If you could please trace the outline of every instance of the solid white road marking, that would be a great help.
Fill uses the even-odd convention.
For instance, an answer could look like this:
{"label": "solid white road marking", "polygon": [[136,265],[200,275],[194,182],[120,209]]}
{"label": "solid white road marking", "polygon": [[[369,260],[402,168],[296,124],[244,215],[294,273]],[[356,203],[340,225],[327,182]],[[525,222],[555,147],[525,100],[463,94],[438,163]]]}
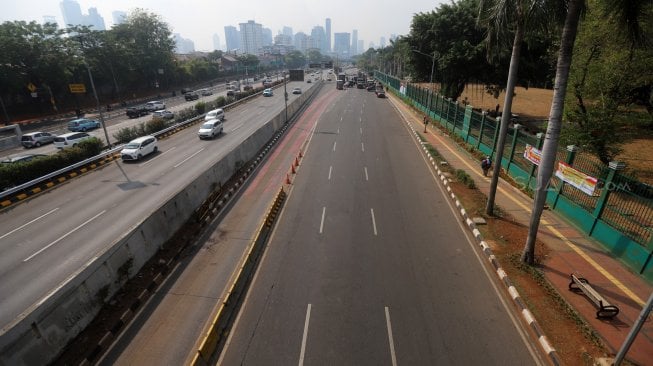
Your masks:
{"label": "solid white road marking", "polygon": [[201,149],[185,159],[172,167],[176,168],[179,167],[181,165],[192,158],[198,154],[205,149],[203,148]]}
{"label": "solid white road marking", "polygon": [[377,234],[377,230],[375,221],[375,217],[373,209],[371,209],[371,215],[373,227],[374,235],[376,236]]}
{"label": "solid white road marking", "polygon": [[323,228],[325,216],[325,213],[326,207],[323,207],[322,215],[321,220],[319,232],[321,234],[323,232]]}
{"label": "solid white road marking", "polygon": [[331,178],[332,170],[332,166],[330,166],[328,176],[328,180],[332,179]]}
{"label": "solid white road marking", "polygon": [[364,167],[365,176],[365,180],[368,181],[369,181],[368,172],[367,167]]}
{"label": "solid white road marking", "polygon": [[68,236],[78,230],[85,225],[89,223],[106,212],[106,210],[103,210],[103,211],[86,221],[75,228],[54,241],[35,253],[23,260],[23,262],[29,261],[31,259],[44,251],[50,247],[54,245]]}
{"label": "solid white road marking", "polygon": [[393,366],[397,366],[396,356],[395,351],[393,336],[392,329],[388,307],[386,305],[385,310],[386,322],[389,340],[390,351],[391,355],[392,364]]}
{"label": "solid white road marking", "polygon": [[58,210],[60,208],[54,208],[54,209],[30,221],[11,231],[1,236],[0,235],[0,239],[2,239],[10,235],[15,232],[20,230],[25,227],[38,220]]}
{"label": "solid white road marking", "polygon": [[333,149],[334,153],[336,149],[336,146],[337,142],[334,142]]}
{"label": "solid white road marking", "polygon": [[299,362],[298,364],[299,366],[303,366],[305,354],[305,350],[310,317],[311,310],[312,304],[308,303],[307,310],[305,320],[304,328],[301,346]]}

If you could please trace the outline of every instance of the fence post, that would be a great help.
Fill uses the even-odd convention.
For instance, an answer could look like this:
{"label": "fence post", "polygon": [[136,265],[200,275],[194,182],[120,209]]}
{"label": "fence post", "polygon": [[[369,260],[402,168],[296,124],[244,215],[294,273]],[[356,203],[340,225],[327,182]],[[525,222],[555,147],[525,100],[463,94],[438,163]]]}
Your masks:
{"label": "fence post", "polygon": [[471,124],[473,110],[472,112],[472,106],[468,104],[465,108],[464,118],[463,122],[463,126],[462,130],[465,142],[468,143],[468,141],[471,129]]}
{"label": "fence post", "polygon": [[479,137],[478,139],[476,148],[480,150],[480,146],[482,142],[483,135],[487,113],[486,111],[482,111],[481,122],[479,133]]}
{"label": "fence post", "polygon": [[513,138],[511,144],[511,148],[509,157],[508,162],[506,168],[506,173],[509,173],[509,168],[512,163],[517,142],[517,138],[519,133],[519,129],[523,126],[519,124],[513,124],[514,132]]}
{"label": "fence post", "polygon": [[[578,146],[572,145],[568,145],[567,148],[568,153],[564,162],[571,166],[579,149]],[[560,183],[556,190],[556,194],[551,207],[553,210],[556,206],[559,198],[562,193],[562,190],[565,184],[565,182],[561,179],[559,179]]]}
{"label": "fence post", "polygon": [[591,235],[597,223],[601,216],[610,193],[614,177],[618,171],[625,169],[625,163],[616,161],[609,162],[609,171],[599,198],[592,214],[593,218],[593,222],[589,231],[588,230],[588,235]]}
{"label": "fence post", "polygon": [[499,132],[500,122],[501,117],[496,117],[495,120],[495,127],[492,145],[491,148],[490,156],[495,158],[493,159],[496,160],[498,164],[501,164],[502,158],[503,157],[494,157],[494,154],[496,150],[497,141]]}
{"label": "fence post", "polygon": [[[537,145],[534,147],[540,151],[541,151],[544,139],[543,140],[544,134],[545,133],[540,132],[536,134],[537,141]],[[530,182],[534,176],[535,170],[537,166],[533,163],[532,165],[531,163],[531,168],[529,173],[529,177],[527,183],[526,188],[530,188]]]}
{"label": "fence post", "polygon": [[456,100],[453,106],[454,110],[454,114],[452,122],[452,128],[451,130],[452,134],[455,134],[455,131],[459,107],[459,102],[460,101]]}

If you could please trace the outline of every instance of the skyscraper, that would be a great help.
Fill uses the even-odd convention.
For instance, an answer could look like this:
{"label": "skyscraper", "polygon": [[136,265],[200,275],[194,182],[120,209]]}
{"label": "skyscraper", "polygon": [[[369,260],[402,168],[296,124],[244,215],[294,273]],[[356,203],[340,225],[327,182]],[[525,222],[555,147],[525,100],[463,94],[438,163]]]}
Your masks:
{"label": "skyscraper", "polygon": [[351,47],[351,56],[359,54],[362,50],[359,51],[358,48],[358,32],[355,28],[352,32]]}
{"label": "skyscraper", "polygon": [[299,32],[295,34],[294,39],[294,45],[296,49],[302,52],[306,51],[307,48],[309,48],[309,36],[302,32]]}
{"label": "skyscraper", "polygon": [[98,13],[97,8],[93,7],[92,7],[90,8],[89,9],[89,13],[86,17],[88,25],[92,26],[92,30],[106,30],[106,29],[103,17]]}
{"label": "skyscraper", "polygon": [[214,50],[221,50],[220,39],[218,34],[214,34],[212,38],[213,42],[213,46]]}
{"label": "skyscraper", "polygon": [[85,24],[81,9],[79,5],[76,1],[72,0],[63,0],[60,4],[61,11],[64,19],[64,24],[66,28],[70,25],[80,25]]}
{"label": "skyscraper", "polygon": [[362,40],[358,40],[357,47],[358,52],[361,53],[363,53],[367,50],[364,47],[364,41]]}
{"label": "skyscraper", "polygon": [[180,34],[176,33],[173,36],[176,46],[175,45],[176,51],[177,53],[182,54],[187,54],[191,53],[195,51],[194,43],[192,40],[183,38]]}
{"label": "skyscraper", "polygon": [[251,20],[246,23],[240,23],[240,41],[242,53],[250,54],[255,55],[259,55],[260,50],[262,46],[262,25],[253,21],[255,20]]}
{"label": "skyscraper", "polygon": [[323,26],[315,26],[311,32],[311,37],[314,43],[309,47],[319,49],[321,53],[328,53],[327,47],[326,36]]}
{"label": "skyscraper", "polygon": [[330,18],[326,18],[325,24],[326,34],[326,49],[327,53],[330,53],[332,49],[331,46],[331,20]]}
{"label": "skyscraper", "polygon": [[239,32],[236,27],[232,26],[225,26],[224,28],[226,45],[227,49],[226,51],[229,52],[240,48],[240,36]]}
{"label": "skyscraper", "polygon": [[350,54],[350,33],[334,33],[334,52],[339,56],[343,58],[349,58]]}
{"label": "skyscraper", "polygon": [[273,40],[272,31],[270,28],[262,28],[262,46],[269,46],[273,44]]}
{"label": "skyscraper", "polygon": [[282,32],[282,34],[288,36],[292,38],[293,36],[293,32],[292,27],[284,26]]}

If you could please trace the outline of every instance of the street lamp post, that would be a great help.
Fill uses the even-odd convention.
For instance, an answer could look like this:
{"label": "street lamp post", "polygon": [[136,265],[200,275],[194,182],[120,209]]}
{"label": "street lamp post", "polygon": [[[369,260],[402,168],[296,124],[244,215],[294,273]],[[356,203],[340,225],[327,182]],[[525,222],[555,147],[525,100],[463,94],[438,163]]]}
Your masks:
{"label": "street lamp post", "polygon": [[[430,92],[428,102],[427,110],[427,114],[430,114],[431,108],[432,95],[434,91],[433,84],[434,67],[436,58],[436,52],[438,51],[434,51],[432,56],[415,49],[413,49],[413,53],[414,52],[421,54],[425,56],[432,57],[432,65],[429,84],[430,84]],[[425,125],[425,132],[426,130],[426,123]]]}
{"label": "street lamp post", "polygon": [[108,148],[112,146],[111,145],[106,127],[104,120],[103,114],[101,109],[99,100],[94,83],[93,77],[89,66],[85,59],[83,59],[84,65],[85,65],[87,69],[95,100],[96,100],[96,106],[100,117],[100,121],[102,125],[104,132]]}

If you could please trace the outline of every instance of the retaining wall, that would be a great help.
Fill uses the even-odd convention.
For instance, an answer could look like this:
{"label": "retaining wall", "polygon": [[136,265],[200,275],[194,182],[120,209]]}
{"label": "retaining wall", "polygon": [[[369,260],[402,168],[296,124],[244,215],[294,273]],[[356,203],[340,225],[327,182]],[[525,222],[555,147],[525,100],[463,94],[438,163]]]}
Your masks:
{"label": "retaining wall", "polygon": [[[43,365],[55,360],[65,346],[79,334],[94,318],[108,299],[131,277],[137,274],[140,269],[191,216],[214,188],[214,184],[227,181],[236,171],[236,163],[244,163],[254,158],[258,152],[285,122],[285,111],[281,111],[242,143],[164,204],[153,210],[151,214],[107,249],[70,276],[64,283],[26,311],[0,332],[0,365]],[[318,87],[312,87],[288,105],[288,117],[293,116]]]}

